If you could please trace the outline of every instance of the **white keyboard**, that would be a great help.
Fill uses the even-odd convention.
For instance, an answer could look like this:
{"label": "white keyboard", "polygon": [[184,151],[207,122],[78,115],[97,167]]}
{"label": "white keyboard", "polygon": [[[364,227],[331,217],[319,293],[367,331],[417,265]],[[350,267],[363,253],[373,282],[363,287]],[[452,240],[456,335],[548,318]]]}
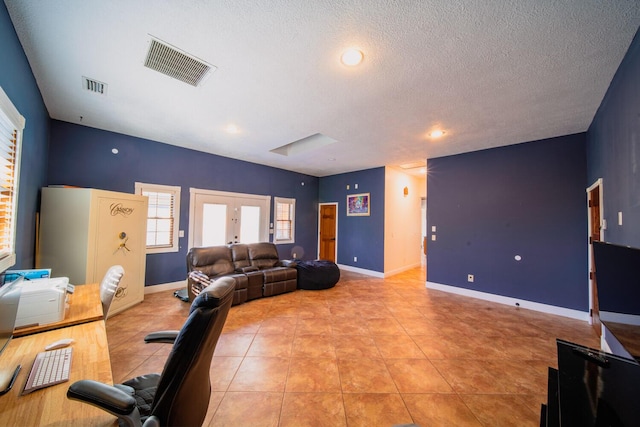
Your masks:
{"label": "white keyboard", "polygon": [[22,394],[24,395],[36,390],[64,382],[69,380],[70,369],[72,357],[72,347],[66,347],[60,349],[38,353],[33,364]]}

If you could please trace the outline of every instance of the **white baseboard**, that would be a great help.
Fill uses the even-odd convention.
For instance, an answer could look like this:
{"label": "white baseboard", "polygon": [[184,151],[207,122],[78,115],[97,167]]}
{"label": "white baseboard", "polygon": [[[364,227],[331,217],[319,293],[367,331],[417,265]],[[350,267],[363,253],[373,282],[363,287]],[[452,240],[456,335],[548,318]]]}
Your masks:
{"label": "white baseboard", "polygon": [[342,270],[354,272],[366,275],[380,278],[384,278],[384,273],[379,272],[360,268],[355,267],[351,266],[338,264],[338,267]]}
{"label": "white baseboard", "polygon": [[417,263],[392,270],[384,272],[384,278],[389,277],[403,272],[409,270],[421,267],[421,263],[419,262]]}
{"label": "white baseboard", "polygon": [[640,326],[640,316],[636,315],[604,311],[599,311],[599,316],[602,321],[606,321],[625,324],[629,325]]}
{"label": "white baseboard", "polygon": [[603,322],[601,332],[602,330],[601,339],[601,350],[626,358],[630,359],[634,359],[634,358],[607,327]]}
{"label": "white baseboard", "polygon": [[427,281],[425,286],[428,288],[489,301],[551,314],[558,315],[588,322],[589,318],[588,312],[584,312],[577,310],[534,302],[515,298],[471,290],[448,285],[445,285]]}
{"label": "white baseboard", "polygon": [[171,290],[186,288],[186,280],[182,281],[174,282],[149,286],[145,286],[144,291],[145,295]]}

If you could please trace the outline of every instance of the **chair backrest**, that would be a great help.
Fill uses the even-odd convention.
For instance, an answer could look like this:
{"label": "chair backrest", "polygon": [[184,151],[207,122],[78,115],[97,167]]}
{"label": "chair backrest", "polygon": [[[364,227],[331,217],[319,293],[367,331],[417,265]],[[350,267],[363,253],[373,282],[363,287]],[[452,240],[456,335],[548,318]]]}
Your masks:
{"label": "chair backrest", "polygon": [[214,350],[221,333],[232,303],[235,286],[235,278],[223,277],[206,287],[194,300],[191,306],[189,316],[180,331],[166,362],[158,384],[151,410],[151,415],[157,417],[161,425],[179,425],[200,426],[204,421],[208,409],[211,391],[209,373]]}
{"label": "chair backrest", "polygon": [[100,298],[102,303],[104,320],[106,320],[111,303],[121,280],[124,274],[124,270],[122,266],[118,265],[110,267],[102,280],[100,287]]}

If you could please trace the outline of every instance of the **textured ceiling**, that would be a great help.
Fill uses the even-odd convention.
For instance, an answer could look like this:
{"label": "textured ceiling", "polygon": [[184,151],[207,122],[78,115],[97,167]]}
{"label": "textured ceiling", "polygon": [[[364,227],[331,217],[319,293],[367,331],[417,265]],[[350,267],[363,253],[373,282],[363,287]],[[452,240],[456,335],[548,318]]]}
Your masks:
{"label": "textured ceiling", "polygon": [[[133,0],[4,0],[52,118],[317,176],[384,166],[394,166],[440,156],[586,131],[640,23],[639,0],[498,0],[494,1],[290,0],[145,1]],[[194,87],[142,66],[152,36],[217,67],[202,86]],[[310,150],[292,150],[288,156],[270,150],[319,134],[336,141]],[[347,68],[338,61],[343,49],[354,46],[364,51],[365,61],[356,68]],[[108,84],[106,95],[100,96],[82,89],[83,76]],[[445,136],[434,142],[426,134],[436,126],[445,129]],[[229,123],[237,126],[237,133],[225,132]]]}

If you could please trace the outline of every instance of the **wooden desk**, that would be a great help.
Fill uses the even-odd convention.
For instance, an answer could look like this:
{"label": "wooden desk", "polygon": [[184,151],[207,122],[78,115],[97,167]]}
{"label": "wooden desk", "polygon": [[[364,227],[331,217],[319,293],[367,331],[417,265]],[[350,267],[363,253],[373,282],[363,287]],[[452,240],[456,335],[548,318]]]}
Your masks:
{"label": "wooden desk", "polygon": [[[20,363],[22,368],[11,391],[0,397],[0,426],[113,426],[118,424],[115,417],[91,405],[67,399],[66,394],[68,388],[73,382],[83,379],[92,379],[109,384],[113,384],[105,324],[104,320],[100,320],[14,339],[0,356],[0,368],[5,369],[13,369]],[[27,379],[29,371],[37,353],[44,350],[45,345],[62,338],[74,338],[70,381],[35,391],[24,396],[20,396]]]}
{"label": "wooden desk", "polygon": [[102,304],[100,298],[100,284],[91,284],[77,285],[73,294],[68,295],[68,303],[69,307],[66,311],[64,319],[58,322],[19,328],[15,330],[13,336],[18,337],[79,324],[93,321],[103,319],[103,313]]}

